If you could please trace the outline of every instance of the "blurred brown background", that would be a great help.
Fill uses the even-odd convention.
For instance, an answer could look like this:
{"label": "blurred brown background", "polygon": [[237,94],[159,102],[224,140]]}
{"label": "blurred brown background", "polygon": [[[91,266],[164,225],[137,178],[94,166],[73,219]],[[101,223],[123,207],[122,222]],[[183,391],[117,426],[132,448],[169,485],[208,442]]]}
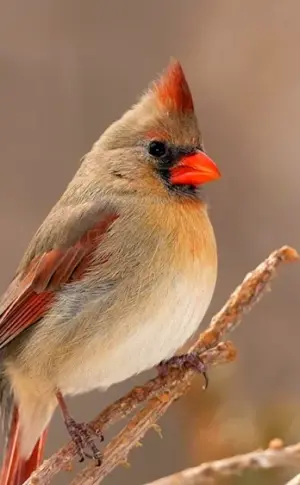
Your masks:
{"label": "blurred brown background", "polygon": [[[56,200],[79,165],[79,160],[107,125],[132,104],[138,95],[167,63],[171,55],[178,57],[183,64],[193,92],[207,151],[218,162],[224,178],[207,190],[219,246],[220,267],[217,290],[206,321],[217,310],[244,275],[273,249],[285,243],[300,247],[299,207],[300,161],[299,124],[300,118],[300,29],[299,25],[300,5],[299,0],[191,0],[184,2],[171,0],[144,2],[136,0],[63,0],[2,0],[0,12],[0,133],[1,161],[0,193],[1,249],[1,290],[5,288],[31,236]],[[201,393],[201,379],[197,380],[194,388],[186,398],[175,405],[161,422],[164,440],[151,431],[144,441],[144,447],[133,452],[130,458],[131,470],[120,468],[105,482],[109,485],[136,485],[190,465],[264,445],[276,434],[291,442],[300,439],[299,267],[283,269],[271,292],[245,320],[233,337],[239,348],[238,362],[211,372],[211,385],[206,393]],[[96,393],[70,401],[76,419],[89,418],[135,383],[148,377],[143,375],[104,394]],[[258,475],[249,474],[230,483],[280,484],[285,476],[277,472]],[[52,424],[48,453],[52,453],[67,437],[58,412]],[[71,475],[64,473],[54,483],[62,485],[69,483]]]}

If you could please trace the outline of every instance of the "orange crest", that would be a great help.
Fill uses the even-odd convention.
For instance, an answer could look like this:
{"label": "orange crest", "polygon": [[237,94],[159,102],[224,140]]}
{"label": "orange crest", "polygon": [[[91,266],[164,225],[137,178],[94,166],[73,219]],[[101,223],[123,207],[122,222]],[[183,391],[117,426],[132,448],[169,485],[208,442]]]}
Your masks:
{"label": "orange crest", "polygon": [[181,65],[177,60],[173,60],[170,64],[165,72],[155,84],[154,91],[156,94],[160,103],[168,110],[182,112],[193,112],[194,108],[192,96]]}

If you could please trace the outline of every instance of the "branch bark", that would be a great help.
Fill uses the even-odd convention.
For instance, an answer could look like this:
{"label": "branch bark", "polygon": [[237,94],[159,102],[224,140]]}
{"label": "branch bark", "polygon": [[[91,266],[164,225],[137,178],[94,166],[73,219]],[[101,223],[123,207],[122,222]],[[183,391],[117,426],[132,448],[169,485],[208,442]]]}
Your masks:
{"label": "branch bark", "polygon": [[[201,464],[201,465],[193,468],[187,469],[147,484],[148,485],[206,485],[210,484],[220,477],[239,474],[248,469],[267,469],[286,466],[296,466],[300,467],[300,443],[285,447],[273,447],[271,442],[268,448],[254,451],[245,454],[235,455],[235,456]],[[300,483],[296,481],[287,483],[287,485],[296,485]]]}
{"label": "branch bark", "polygon": [[[137,413],[118,435],[104,448],[104,458],[102,467],[97,467],[92,463],[87,467],[73,480],[72,485],[85,485],[98,483],[120,463],[126,461],[129,451],[137,445],[146,432],[166,411],[173,401],[185,393],[189,388],[193,374],[190,370],[182,369],[172,369],[167,376],[159,376],[149,381],[143,386],[135,388],[125,396],[109,406],[94,420],[90,424],[97,434],[110,425],[127,416],[140,404],[145,401],[150,400],[147,406]],[[253,271],[247,275],[241,285],[237,287],[221,310],[212,320],[207,330],[202,333],[196,343],[189,350],[196,351],[201,359],[208,365],[217,365],[221,363],[232,361],[235,357],[235,349],[230,342],[221,343],[220,341],[225,334],[234,330],[240,322],[243,314],[249,311],[255,303],[259,300],[269,283],[275,275],[277,267],[283,262],[291,262],[298,259],[298,254],[294,249],[286,246],[274,252]],[[24,485],[47,485],[60,470],[69,469],[76,455],[75,447],[70,442],[42,464],[40,468],[34,472]]]}

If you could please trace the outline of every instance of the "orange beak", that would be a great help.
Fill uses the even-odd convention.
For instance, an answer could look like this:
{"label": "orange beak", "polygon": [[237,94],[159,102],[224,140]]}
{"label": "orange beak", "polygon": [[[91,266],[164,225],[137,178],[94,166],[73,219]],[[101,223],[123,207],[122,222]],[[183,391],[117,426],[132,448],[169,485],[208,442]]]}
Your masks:
{"label": "orange beak", "polygon": [[215,163],[202,151],[196,151],[198,152],[183,157],[175,167],[171,169],[171,173],[170,182],[175,185],[200,185],[217,179],[221,177],[221,173]]}

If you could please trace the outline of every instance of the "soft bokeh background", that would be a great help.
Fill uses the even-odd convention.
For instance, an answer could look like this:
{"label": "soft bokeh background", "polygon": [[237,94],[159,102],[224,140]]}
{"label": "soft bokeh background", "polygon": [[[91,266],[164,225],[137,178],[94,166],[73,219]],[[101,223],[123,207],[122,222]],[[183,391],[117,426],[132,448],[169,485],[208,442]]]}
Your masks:
{"label": "soft bokeh background", "polygon": [[[299,124],[300,118],[300,31],[299,26],[300,4],[298,0],[191,0],[184,2],[171,0],[144,2],[137,0],[90,0],[85,2],[78,0],[2,0],[0,19],[0,131],[1,165],[0,189],[1,253],[1,290],[5,288],[31,236],[61,193],[79,164],[79,160],[107,125],[122,113],[165,65],[171,55],[178,57],[183,64],[193,92],[207,151],[219,163],[224,179],[206,188],[219,246],[220,269],[216,293],[206,321],[217,310],[244,275],[272,250],[285,242],[300,247],[299,207],[300,161]],[[299,267],[284,268],[272,291],[246,319],[233,338],[240,350],[237,363],[212,371],[210,390],[202,394],[200,377],[187,397],[174,405],[162,422],[163,441],[152,430],[145,439],[143,448],[133,451],[130,458],[131,470],[120,468],[106,480],[107,485],[136,485],[190,465],[265,445],[276,434],[291,442],[300,440]],[[147,375],[101,394],[97,393],[69,401],[76,419],[89,418],[135,383],[143,381]],[[286,475],[277,473],[250,474],[227,483],[282,484]],[[52,424],[48,453],[52,453],[67,437],[58,412]],[[71,475],[64,473],[55,481],[56,485],[69,484]]]}

